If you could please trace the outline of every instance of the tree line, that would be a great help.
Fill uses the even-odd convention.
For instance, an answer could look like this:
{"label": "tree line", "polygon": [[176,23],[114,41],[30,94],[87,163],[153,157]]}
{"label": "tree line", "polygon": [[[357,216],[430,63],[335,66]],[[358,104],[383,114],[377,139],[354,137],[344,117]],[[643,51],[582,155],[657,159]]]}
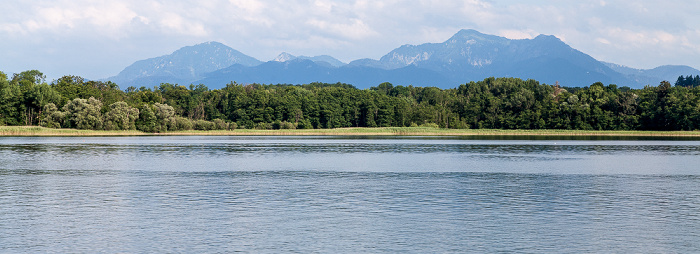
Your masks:
{"label": "tree line", "polygon": [[104,130],[139,130],[147,132],[160,132],[184,130],[230,130],[238,128],[259,129],[304,129],[319,128],[429,126],[445,128],[534,129],[623,130],[700,130],[700,89],[697,85],[671,84],[665,81],[656,86],[650,86],[640,89],[595,83],[587,87],[563,87],[515,78],[488,78],[481,81],[467,83],[451,89],[431,87],[395,86],[387,82],[362,91],[349,84],[312,83],[300,85],[278,84],[274,85],[229,83],[222,89],[209,89],[202,84],[185,86],[166,83],[153,87],[129,87],[123,90],[114,82],[86,80],[77,76],[64,76],[48,84],[40,71],[30,70],[8,76],[0,71],[0,125],[38,125],[54,128],[70,128]]}
{"label": "tree line", "polygon": [[690,87],[696,87],[700,86],[700,75],[696,75],[694,78],[692,75],[685,76],[685,77],[681,75],[677,80],[675,83],[675,86]]}

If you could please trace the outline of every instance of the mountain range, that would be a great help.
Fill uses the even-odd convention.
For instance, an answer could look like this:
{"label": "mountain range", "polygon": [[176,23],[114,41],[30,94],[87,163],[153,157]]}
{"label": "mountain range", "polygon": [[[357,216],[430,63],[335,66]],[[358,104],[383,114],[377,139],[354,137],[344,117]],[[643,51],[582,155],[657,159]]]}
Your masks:
{"label": "mountain range", "polygon": [[559,83],[564,86],[581,87],[597,82],[640,88],[646,85],[657,85],[664,80],[673,82],[681,75],[700,75],[700,71],[687,66],[667,65],[651,69],[636,69],[616,64],[599,61],[588,55],[571,47],[556,37],[549,35],[540,35],[532,39],[513,40],[472,30],[461,30],[443,43],[427,43],[419,45],[404,45],[393,50],[379,59],[359,59],[346,64],[328,55],[309,57],[282,53],[271,61],[263,62],[217,42],[210,42],[184,47],[168,55],[138,61],[127,67],[117,75],[106,79],[125,87],[153,86],[162,83],[193,84],[203,84],[213,89],[221,88],[230,82],[275,84],[279,83],[300,84],[315,82],[335,83],[339,82],[351,84],[361,89],[387,82],[397,85],[432,86],[443,88],[452,88],[464,83],[481,80],[488,77],[514,77],[537,80],[549,84]]}

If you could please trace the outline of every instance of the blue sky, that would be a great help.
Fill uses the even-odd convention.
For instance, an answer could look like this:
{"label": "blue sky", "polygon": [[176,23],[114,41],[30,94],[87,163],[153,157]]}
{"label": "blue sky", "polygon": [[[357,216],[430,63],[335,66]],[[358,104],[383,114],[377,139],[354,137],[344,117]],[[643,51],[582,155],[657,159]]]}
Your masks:
{"label": "blue sky", "polygon": [[378,58],[401,45],[444,41],[461,29],[472,29],[513,39],[531,38],[539,34],[555,35],[573,47],[598,59],[637,68],[652,68],[660,65],[677,64],[700,68],[700,1],[690,0],[576,0],[551,0],[495,1],[483,0],[443,1],[439,0],[389,1],[353,0],[336,1],[326,0],[121,0],[104,1],[75,0],[5,0],[0,3],[0,71],[10,74],[36,68],[45,73],[50,81],[64,75],[76,75],[91,79],[113,76],[134,61],[168,54],[181,47],[208,41],[219,41],[246,54],[264,61],[270,60],[283,51],[296,55],[331,55],[345,62],[361,58]]}

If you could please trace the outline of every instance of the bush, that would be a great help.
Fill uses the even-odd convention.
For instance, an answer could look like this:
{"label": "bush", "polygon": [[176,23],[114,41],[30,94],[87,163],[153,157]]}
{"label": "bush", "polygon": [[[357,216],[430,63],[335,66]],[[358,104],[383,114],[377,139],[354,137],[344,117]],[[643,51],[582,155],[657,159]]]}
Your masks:
{"label": "bush", "polygon": [[305,119],[298,122],[296,128],[299,129],[312,129],[314,128],[310,121]]}
{"label": "bush", "polygon": [[216,128],[216,124],[214,122],[203,120],[197,120],[193,122],[195,131],[196,130],[201,130],[205,131],[209,130],[213,130]]}
{"label": "bush", "polygon": [[272,129],[272,124],[268,123],[260,122],[256,124],[255,125],[254,129],[263,130],[268,130]]}
{"label": "bush", "polygon": [[230,124],[221,119],[217,119],[219,118],[215,119],[214,118],[213,122],[215,125],[215,129],[220,130],[229,130],[229,126]]}
{"label": "bush", "polygon": [[425,123],[420,125],[420,127],[431,128],[440,128],[438,124],[434,123],[430,122],[432,123]]}
{"label": "bush", "polygon": [[174,125],[174,130],[182,131],[185,130],[192,130],[193,128],[193,124],[191,120],[187,118],[178,116],[174,118],[175,126]]}
{"label": "bush", "polygon": [[282,122],[281,123],[279,129],[295,129],[297,128],[296,124],[285,121],[284,121]]}

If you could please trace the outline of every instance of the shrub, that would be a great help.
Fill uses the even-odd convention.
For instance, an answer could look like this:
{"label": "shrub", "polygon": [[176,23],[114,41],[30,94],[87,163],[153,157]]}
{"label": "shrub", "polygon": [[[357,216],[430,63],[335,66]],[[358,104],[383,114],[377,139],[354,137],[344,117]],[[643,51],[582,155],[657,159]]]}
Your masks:
{"label": "shrub", "polygon": [[178,116],[174,118],[175,125],[174,129],[180,131],[188,130],[192,130],[193,129],[193,125],[192,121],[188,118]]}
{"label": "shrub", "polygon": [[202,130],[206,131],[209,130],[213,130],[216,128],[216,124],[214,122],[203,120],[197,120],[193,122],[195,131],[196,130]]}
{"label": "shrub", "polygon": [[255,125],[254,129],[263,130],[268,130],[272,129],[272,124],[268,123],[260,122],[256,124]]}
{"label": "shrub", "polygon": [[279,127],[279,129],[295,129],[297,128],[296,124],[285,121],[281,122],[281,123]]}
{"label": "shrub", "polygon": [[230,124],[221,119],[217,119],[219,118],[215,119],[214,118],[213,122],[215,125],[215,129],[220,130],[229,130],[229,126]]}
{"label": "shrub", "polygon": [[276,120],[276,121],[272,123],[272,129],[273,129],[277,130],[281,128],[281,122],[278,120]]}
{"label": "shrub", "polygon": [[425,123],[420,125],[420,127],[431,128],[440,128],[438,124],[430,122],[431,123]]}
{"label": "shrub", "polygon": [[299,129],[312,129],[314,128],[310,121],[305,119],[298,122],[296,128]]}

